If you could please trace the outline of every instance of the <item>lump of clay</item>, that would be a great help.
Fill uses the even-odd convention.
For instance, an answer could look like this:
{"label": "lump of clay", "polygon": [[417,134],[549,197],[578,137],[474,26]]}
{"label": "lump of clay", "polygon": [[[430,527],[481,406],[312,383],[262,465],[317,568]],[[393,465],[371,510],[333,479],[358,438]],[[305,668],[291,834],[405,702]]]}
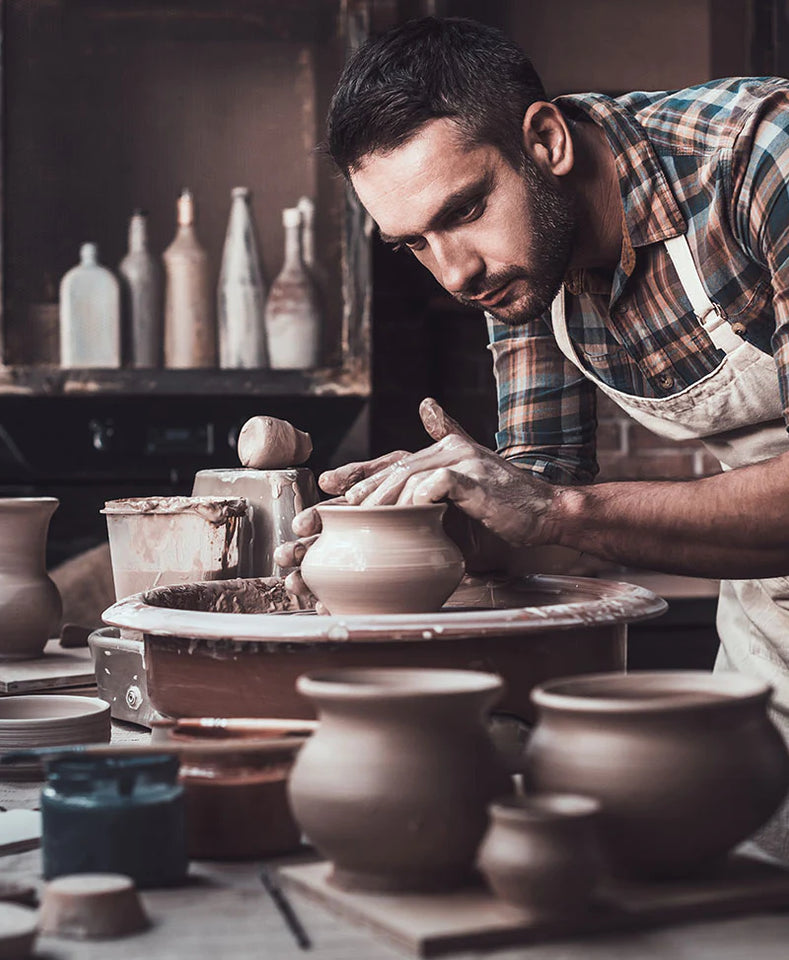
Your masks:
{"label": "lump of clay", "polygon": [[309,457],[313,448],[310,435],[294,427],[287,421],[267,416],[255,416],[248,420],[241,429],[237,443],[239,459],[244,466],[257,469],[278,469],[301,464]]}

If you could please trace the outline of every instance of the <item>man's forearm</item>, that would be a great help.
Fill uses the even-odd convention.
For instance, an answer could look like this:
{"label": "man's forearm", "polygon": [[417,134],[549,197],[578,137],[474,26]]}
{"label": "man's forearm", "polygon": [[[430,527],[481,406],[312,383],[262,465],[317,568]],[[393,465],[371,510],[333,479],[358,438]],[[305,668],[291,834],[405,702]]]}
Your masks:
{"label": "man's forearm", "polygon": [[587,486],[558,488],[546,517],[547,539],[619,563],[690,575],[735,579],[789,575],[789,454],[778,458],[711,477],[688,481],[599,483]]}

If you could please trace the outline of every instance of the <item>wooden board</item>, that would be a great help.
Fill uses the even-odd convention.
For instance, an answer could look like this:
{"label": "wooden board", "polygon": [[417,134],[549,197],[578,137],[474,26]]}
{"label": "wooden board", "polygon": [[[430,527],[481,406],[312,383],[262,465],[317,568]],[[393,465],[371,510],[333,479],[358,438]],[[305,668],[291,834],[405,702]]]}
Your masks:
{"label": "wooden board", "polygon": [[88,647],[64,650],[60,645],[58,639],[51,639],[46,646],[44,656],[33,660],[15,661],[0,661],[0,696],[31,693],[65,688],[95,685],[95,677],[91,653]]}
{"label": "wooden board", "polygon": [[283,881],[351,921],[367,927],[421,957],[438,956],[452,951],[534,943],[592,933],[624,930],[777,909],[789,909],[789,871],[743,856],[734,856],[713,876],[695,881],[618,885],[603,892],[587,915],[572,922],[535,922],[518,908],[499,901],[481,886],[440,895],[395,894],[364,894],[341,890],[327,882],[331,867],[325,861],[279,868]]}

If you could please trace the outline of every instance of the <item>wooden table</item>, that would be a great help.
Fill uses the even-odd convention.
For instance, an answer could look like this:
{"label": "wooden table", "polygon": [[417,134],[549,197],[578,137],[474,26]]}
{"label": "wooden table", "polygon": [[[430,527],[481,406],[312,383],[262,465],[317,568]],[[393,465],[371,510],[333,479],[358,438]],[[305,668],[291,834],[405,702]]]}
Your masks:
{"label": "wooden table", "polygon": [[[40,936],[35,956],[47,960],[281,960],[304,955],[259,879],[259,864],[193,862],[188,885],[175,889],[142,892],[142,899],[153,922],[149,931],[116,941],[83,942]],[[694,923],[634,933],[589,937],[529,947],[452,954],[459,958],[490,956],[502,960],[787,960],[789,956],[789,914],[763,914],[722,921]],[[406,955],[376,936],[341,919],[296,892],[287,894],[313,944],[310,954],[321,960],[388,960]],[[40,886],[41,854],[38,850],[0,858],[1,879]],[[32,808],[38,805],[37,785],[0,783],[0,805],[9,808]],[[114,724],[113,740],[139,739],[146,735]]]}

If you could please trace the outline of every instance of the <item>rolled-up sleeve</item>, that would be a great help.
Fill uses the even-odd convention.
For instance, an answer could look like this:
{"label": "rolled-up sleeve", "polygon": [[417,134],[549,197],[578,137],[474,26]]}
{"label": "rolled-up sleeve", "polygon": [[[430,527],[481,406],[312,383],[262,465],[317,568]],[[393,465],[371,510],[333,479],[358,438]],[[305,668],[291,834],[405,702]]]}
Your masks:
{"label": "rolled-up sleeve", "polygon": [[593,480],[597,472],[595,449],[595,388],[561,353],[552,334],[547,317],[517,326],[504,325],[487,315],[489,343],[497,386],[499,427],[496,438],[498,454],[554,483],[587,483]]}

